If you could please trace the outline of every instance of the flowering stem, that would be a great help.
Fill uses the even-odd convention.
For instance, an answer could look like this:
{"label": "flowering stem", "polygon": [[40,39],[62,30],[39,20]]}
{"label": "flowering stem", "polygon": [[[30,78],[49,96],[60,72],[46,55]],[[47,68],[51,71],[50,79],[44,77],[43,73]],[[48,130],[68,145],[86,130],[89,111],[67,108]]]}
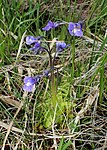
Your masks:
{"label": "flowering stem", "polygon": [[71,75],[71,79],[72,81],[74,77],[75,65],[75,36],[73,36],[72,49],[72,66]]}
{"label": "flowering stem", "polygon": [[53,107],[55,107],[57,102],[56,93],[56,86],[55,82],[54,69],[52,69],[51,74],[51,89],[52,103]]}
{"label": "flowering stem", "polygon": [[51,89],[52,103],[53,107],[55,107],[57,102],[56,91],[55,77],[54,74],[54,58],[53,60],[50,52],[51,51],[48,51],[49,59],[50,66],[51,74]]}

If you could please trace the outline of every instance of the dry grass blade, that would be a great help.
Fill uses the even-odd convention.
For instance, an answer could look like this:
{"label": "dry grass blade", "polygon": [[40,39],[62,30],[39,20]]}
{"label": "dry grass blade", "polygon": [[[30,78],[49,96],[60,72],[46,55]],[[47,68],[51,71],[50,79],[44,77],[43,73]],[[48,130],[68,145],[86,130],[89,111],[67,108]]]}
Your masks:
{"label": "dry grass blade", "polygon": [[12,121],[11,121],[7,130],[7,132],[3,142],[3,145],[2,150],[6,150],[5,149],[6,142],[12,127],[13,123],[13,121],[16,117],[21,109],[23,105],[22,101],[16,112],[14,116]]}
{"label": "dry grass blade", "polygon": [[[23,130],[19,129],[15,127],[11,127],[11,130],[19,133],[23,133]],[[6,129],[10,128],[9,127],[9,125],[0,121],[0,126]]]}
{"label": "dry grass blade", "polygon": [[11,88],[10,84],[9,73],[7,72],[5,72],[5,76],[8,84],[8,89],[11,93]]}
{"label": "dry grass blade", "polygon": [[[95,45],[100,47],[102,43],[100,39],[93,34],[92,35],[99,41],[95,41]],[[94,39],[90,38],[91,37],[84,36],[84,39],[90,43],[94,44],[92,43],[94,43]],[[105,44],[105,47],[107,47],[107,44]],[[105,36],[106,38],[106,34],[105,32]]]}
{"label": "dry grass blade", "polygon": [[[74,138],[78,136],[78,135],[82,133],[80,131],[79,133],[66,135],[52,135],[45,134],[31,133],[24,133],[27,135],[33,136],[44,137],[48,139],[61,139],[62,137],[63,136],[63,138]],[[17,128],[12,126],[11,129],[11,130],[15,132],[22,133],[23,135],[23,130]],[[0,126],[6,129],[10,129],[9,128],[10,125],[7,124],[0,121]]]}
{"label": "dry grass blade", "polygon": [[0,95],[0,99],[5,103],[13,106],[17,108],[20,106],[20,102],[16,100],[15,101],[12,97],[8,96]]}
{"label": "dry grass blade", "polygon": [[55,38],[51,41],[50,46],[50,51],[52,49],[56,41],[56,38]]}
{"label": "dry grass blade", "polygon": [[[75,122],[76,126],[78,122],[79,122],[80,118],[84,116],[84,112],[85,114],[90,107],[91,105],[92,107],[92,104],[96,101],[94,100],[98,99],[99,95],[99,91],[97,86],[93,88],[93,92],[91,93],[90,94],[87,98],[86,101],[85,107],[82,108],[77,114],[75,120]],[[75,129],[71,131],[73,132],[71,133],[73,133]]]}
{"label": "dry grass blade", "polygon": [[26,31],[25,31],[22,36],[19,47],[18,52],[16,58],[16,63],[18,58],[19,57],[22,45],[25,37]]}

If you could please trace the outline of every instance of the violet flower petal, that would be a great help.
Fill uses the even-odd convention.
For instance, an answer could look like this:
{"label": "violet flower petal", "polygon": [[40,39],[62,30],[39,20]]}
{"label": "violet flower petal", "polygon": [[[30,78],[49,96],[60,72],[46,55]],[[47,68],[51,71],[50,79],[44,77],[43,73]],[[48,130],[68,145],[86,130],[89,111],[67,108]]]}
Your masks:
{"label": "violet flower petal", "polygon": [[47,25],[43,28],[42,29],[42,30],[49,31],[51,29],[58,27],[59,25],[66,24],[64,23],[60,23],[62,22],[57,23],[57,22],[48,21]]}
{"label": "violet flower petal", "polygon": [[30,85],[35,84],[35,78],[33,77],[27,77],[27,75],[24,79],[24,84],[26,84]]}
{"label": "violet flower petal", "polygon": [[37,49],[41,47],[41,43],[39,42],[35,42],[34,46],[29,49],[32,50],[32,51]]}
{"label": "violet flower petal", "polygon": [[62,52],[63,50],[63,49],[67,48],[67,44],[64,42],[58,42],[60,41],[56,42],[56,48],[57,52]]}
{"label": "violet flower petal", "polygon": [[35,83],[36,85],[40,80],[42,75],[38,75],[35,77],[27,77],[27,75],[24,79],[24,81],[23,90],[26,91],[31,92]]}
{"label": "violet flower petal", "polygon": [[33,88],[34,85],[27,86],[26,83],[23,87],[24,92],[25,91],[32,92]]}
{"label": "violet flower petal", "polygon": [[74,36],[80,37],[83,36],[82,27],[83,26],[79,23],[74,23],[70,22],[68,26],[68,30],[71,35]]}
{"label": "violet flower petal", "polygon": [[36,42],[37,40],[35,37],[31,36],[27,36],[26,39],[26,44],[29,45],[30,45]]}
{"label": "violet flower petal", "polygon": [[26,91],[31,92],[33,88],[33,87],[36,82],[35,78],[31,77],[27,77],[27,75],[24,79],[24,83],[23,90]]}
{"label": "violet flower petal", "polygon": [[38,83],[43,75],[38,75],[35,77],[36,83]]}

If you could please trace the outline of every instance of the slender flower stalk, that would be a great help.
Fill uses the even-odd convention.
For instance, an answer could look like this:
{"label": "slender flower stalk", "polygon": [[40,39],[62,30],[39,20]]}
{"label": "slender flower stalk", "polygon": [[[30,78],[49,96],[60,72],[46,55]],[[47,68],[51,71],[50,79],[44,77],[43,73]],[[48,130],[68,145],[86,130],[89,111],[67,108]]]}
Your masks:
{"label": "slender flower stalk", "polygon": [[64,49],[68,47],[68,46],[65,42],[61,41],[57,41],[56,44],[56,51],[53,58],[52,57],[50,48],[48,45],[49,49],[48,52],[50,65],[51,75],[51,89],[52,103],[53,107],[55,107],[57,103],[57,92],[55,79],[54,68],[54,63],[55,59],[58,54],[59,53],[63,51]]}
{"label": "slender flower stalk", "polygon": [[71,76],[71,81],[72,81],[74,77],[75,67],[75,36],[73,36],[72,47],[72,63]]}
{"label": "slender flower stalk", "polygon": [[51,89],[52,103],[53,107],[55,107],[57,102],[56,88],[55,80],[54,69],[54,59],[52,58],[51,51],[49,46],[48,44],[48,49],[50,50],[47,51],[49,56],[50,69],[51,77],[50,76],[51,80]]}

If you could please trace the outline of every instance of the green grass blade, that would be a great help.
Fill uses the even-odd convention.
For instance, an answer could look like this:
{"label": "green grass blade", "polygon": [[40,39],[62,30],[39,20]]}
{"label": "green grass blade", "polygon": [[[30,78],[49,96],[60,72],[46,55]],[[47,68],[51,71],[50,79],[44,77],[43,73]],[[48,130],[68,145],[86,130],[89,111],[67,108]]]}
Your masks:
{"label": "green grass blade", "polygon": [[58,150],[62,150],[63,145],[64,141],[64,140],[63,136],[62,139],[60,141],[59,145]]}
{"label": "green grass blade", "polygon": [[65,144],[64,143],[62,150],[66,150],[72,143],[73,142],[69,141]]}
{"label": "green grass blade", "polygon": [[102,66],[100,70],[100,89],[99,98],[99,102],[102,103],[103,98],[104,86],[104,66]]}

